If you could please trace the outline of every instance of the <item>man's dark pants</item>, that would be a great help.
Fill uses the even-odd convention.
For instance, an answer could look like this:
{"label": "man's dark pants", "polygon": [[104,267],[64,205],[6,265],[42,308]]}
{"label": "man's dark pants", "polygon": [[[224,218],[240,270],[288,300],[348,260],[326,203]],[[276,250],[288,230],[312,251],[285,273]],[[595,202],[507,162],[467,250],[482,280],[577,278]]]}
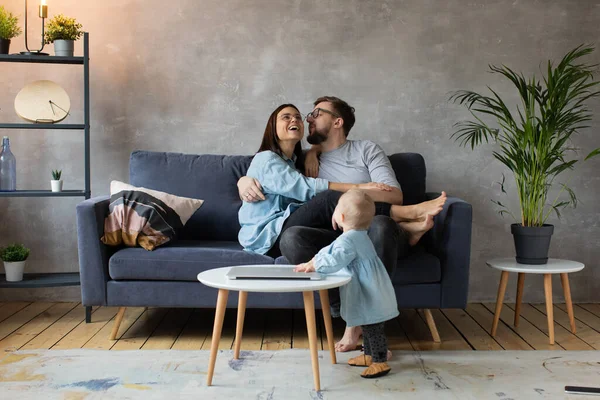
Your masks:
{"label": "man's dark pants", "polygon": [[[329,190],[319,194],[290,215],[284,224],[282,231],[273,250],[280,250],[281,254],[286,257],[291,264],[298,264],[310,261],[320,250],[333,242],[342,233],[341,229],[334,231],[332,225],[332,217],[338,201],[342,193]],[[376,251],[391,278],[393,278],[398,259],[406,257],[409,251],[408,236],[389,216],[391,206],[386,203],[376,203],[376,214],[367,233],[374,245]],[[333,316],[339,315],[339,290],[337,288],[329,290]]]}

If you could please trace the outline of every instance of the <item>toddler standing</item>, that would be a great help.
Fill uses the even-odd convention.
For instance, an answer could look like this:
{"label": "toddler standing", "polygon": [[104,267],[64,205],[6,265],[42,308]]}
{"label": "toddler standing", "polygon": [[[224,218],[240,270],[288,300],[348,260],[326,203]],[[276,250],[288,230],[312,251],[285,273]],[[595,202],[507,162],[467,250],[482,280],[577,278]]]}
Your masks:
{"label": "toddler standing", "polygon": [[301,272],[317,272],[325,274],[344,273],[352,275],[352,279],[347,285],[340,287],[341,315],[349,326],[361,326],[364,340],[364,353],[347,361],[350,365],[367,367],[360,376],[367,378],[376,378],[387,374],[391,369],[387,363],[387,342],[384,331],[384,322],[399,315],[395,293],[389,276],[382,262],[377,255],[367,232],[375,213],[375,204],[367,194],[359,190],[350,190],[341,196],[334,212],[332,223],[344,231],[331,245],[324,248],[309,262],[298,265],[295,270]]}

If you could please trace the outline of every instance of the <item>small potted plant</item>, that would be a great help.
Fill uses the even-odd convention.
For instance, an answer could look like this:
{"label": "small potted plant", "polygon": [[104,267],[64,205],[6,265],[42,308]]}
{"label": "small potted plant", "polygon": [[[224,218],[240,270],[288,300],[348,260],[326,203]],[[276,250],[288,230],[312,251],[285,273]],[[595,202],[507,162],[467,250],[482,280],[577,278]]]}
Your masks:
{"label": "small potted plant", "polygon": [[44,36],[46,44],[54,43],[55,55],[58,56],[72,57],[74,52],[74,41],[79,39],[83,35],[82,24],[76,22],[75,18],[69,18],[59,13],[48,22]]}
{"label": "small potted plant", "polygon": [[3,261],[6,274],[6,281],[13,282],[21,281],[23,278],[23,273],[26,261],[29,255],[30,250],[21,244],[14,244],[0,250],[0,257]]}
{"label": "small potted plant", "polygon": [[3,6],[0,6],[0,54],[8,54],[11,41],[11,39],[20,35],[22,31],[18,24],[18,18],[10,12],[7,12]]}
{"label": "small potted plant", "polygon": [[61,192],[62,190],[63,185],[63,181],[61,180],[62,170],[52,170],[52,175],[51,186],[52,192]]}

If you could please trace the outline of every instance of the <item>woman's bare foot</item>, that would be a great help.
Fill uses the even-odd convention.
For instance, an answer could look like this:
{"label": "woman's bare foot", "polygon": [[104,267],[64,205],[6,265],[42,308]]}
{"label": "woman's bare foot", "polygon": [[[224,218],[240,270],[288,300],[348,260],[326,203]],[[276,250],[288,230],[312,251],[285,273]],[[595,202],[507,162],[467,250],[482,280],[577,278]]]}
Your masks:
{"label": "woman's bare foot", "polygon": [[428,231],[434,226],[434,215],[428,214],[423,221],[417,222],[403,222],[399,223],[401,228],[408,233],[409,237],[409,245],[412,246],[416,245],[423,235]]}
{"label": "woman's bare foot", "polygon": [[362,334],[362,330],[360,326],[353,327],[346,327],[344,334],[341,340],[335,344],[335,352],[344,352],[353,351],[357,349],[359,339]]}
{"label": "woman's bare foot", "polygon": [[405,206],[397,205],[392,205],[390,211],[390,217],[395,221],[399,223],[402,222],[423,222],[428,214],[434,216],[441,212],[445,203],[447,200],[447,196],[446,192],[442,191],[441,195],[437,198],[417,204]]}

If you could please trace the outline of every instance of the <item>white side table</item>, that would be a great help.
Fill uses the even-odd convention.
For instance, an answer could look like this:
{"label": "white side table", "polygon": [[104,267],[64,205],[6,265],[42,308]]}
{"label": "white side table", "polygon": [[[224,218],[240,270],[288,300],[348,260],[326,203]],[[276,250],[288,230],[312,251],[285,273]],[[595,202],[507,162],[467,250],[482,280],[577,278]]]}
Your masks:
{"label": "white side table", "polygon": [[[302,292],[303,294],[309,344],[315,389],[320,391],[320,380],[318,360],[315,311],[313,291],[319,291],[327,337],[332,363],[336,363],[333,334],[328,293],[328,289],[343,286],[351,280],[351,276],[327,276],[322,280],[315,281],[305,280],[231,280],[225,276],[231,267],[225,267],[205,271],[197,275],[198,280],[205,285],[219,289],[213,330],[207,380],[207,385],[211,386],[226,307],[228,296],[230,290],[239,291],[238,309],[234,350],[234,360],[239,358],[247,297],[247,292]],[[291,268],[292,266],[281,265],[282,268]],[[274,265],[264,265],[270,267]]]}
{"label": "white side table", "polygon": [[552,287],[551,278],[552,274],[560,274],[572,333],[576,333],[576,329],[573,309],[570,288],[568,278],[568,273],[580,271],[584,268],[584,264],[574,261],[549,258],[547,264],[537,265],[520,264],[516,262],[515,258],[503,258],[487,261],[487,265],[491,267],[502,271],[497,297],[495,312],[491,333],[492,336],[495,336],[499,320],[508,279],[509,272],[518,272],[517,294],[515,308],[514,326],[518,326],[523,292],[525,274],[544,274],[544,286],[548,326],[550,344],[554,344],[554,326],[552,296]]}

